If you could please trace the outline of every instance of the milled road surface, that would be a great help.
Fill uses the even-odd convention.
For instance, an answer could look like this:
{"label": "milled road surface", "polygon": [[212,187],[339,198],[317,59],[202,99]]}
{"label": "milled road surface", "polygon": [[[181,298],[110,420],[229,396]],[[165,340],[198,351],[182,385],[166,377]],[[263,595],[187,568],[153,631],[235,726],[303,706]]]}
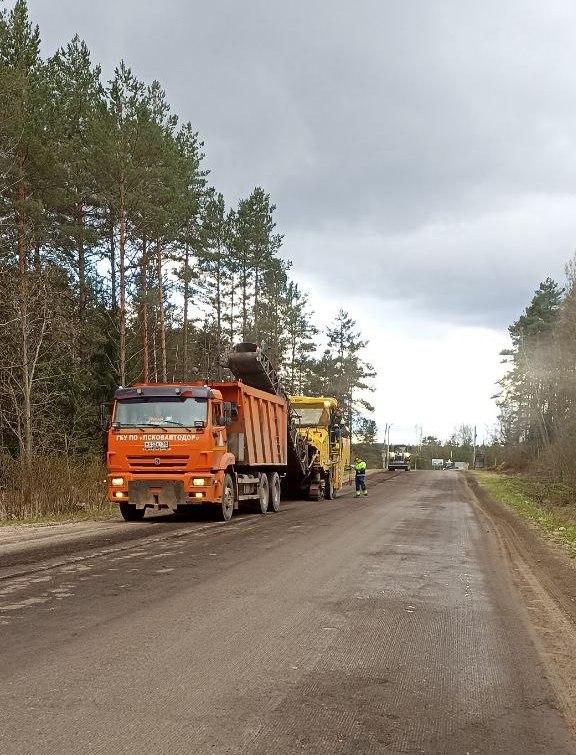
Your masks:
{"label": "milled road surface", "polygon": [[461,474],[415,472],[372,485],[369,499],[356,501],[348,494],[335,502],[289,503],[278,515],[244,517],[227,525],[192,522],[163,537],[145,538],[48,565],[27,563],[26,573],[0,580],[0,749],[2,753],[441,753],[573,753],[574,746],[534,644],[528,620],[492,534],[475,512]]}

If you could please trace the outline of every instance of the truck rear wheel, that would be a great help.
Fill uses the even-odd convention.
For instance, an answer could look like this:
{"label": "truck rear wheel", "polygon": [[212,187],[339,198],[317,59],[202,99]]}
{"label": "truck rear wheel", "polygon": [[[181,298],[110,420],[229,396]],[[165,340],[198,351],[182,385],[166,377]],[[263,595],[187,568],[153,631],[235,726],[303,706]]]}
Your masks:
{"label": "truck rear wheel", "polygon": [[268,510],[270,495],[269,483],[267,475],[264,473],[259,476],[258,491],[258,497],[260,512],[263,516]]}
{"label": "truck rear wheel", "polygon": [[140,521],[143,519],[145,512],[145,508],[139,509],[133,504],[125,503],[120,503],[120,511],[122,516],[125,521]]}
{"label": "truck rear wheel", "polygon": [[269,475],[269,485],[270,495],[269,500],[270,506],[270,510],[274,512],[278,512],[280,508],[281,496],[281,483],[279,474],[275,472]]}
{"label": "truck rear wheel", "polygon": [[310,484],[308,488],[308,499],[315,501],[322,501],[324,498],[324,483],[321,479]]}
{"label": "truck rear wheel", "polygon": [[225,474],[223,482],[223,487],[221,507],[221,517],[224,522],[228,522],[232,517],[234,509],[234,500],[235,496],[234,491],[234,486],[232,478],[229,474]]}

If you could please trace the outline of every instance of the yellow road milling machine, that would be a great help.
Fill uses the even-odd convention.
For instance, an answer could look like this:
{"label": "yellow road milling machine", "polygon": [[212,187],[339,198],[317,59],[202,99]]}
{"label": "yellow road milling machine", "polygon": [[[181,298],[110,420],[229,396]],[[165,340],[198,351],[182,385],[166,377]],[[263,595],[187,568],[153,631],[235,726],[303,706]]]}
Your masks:
{"label": "yellow road milling machine", "polygon": [[311,500],[333,499],[344,484],[346,467],[350,466],[350,437],[336,399],[327,397],[289,396],[290,411],[300,435],[307,442],[309,457],[309,474],[300,484]]}

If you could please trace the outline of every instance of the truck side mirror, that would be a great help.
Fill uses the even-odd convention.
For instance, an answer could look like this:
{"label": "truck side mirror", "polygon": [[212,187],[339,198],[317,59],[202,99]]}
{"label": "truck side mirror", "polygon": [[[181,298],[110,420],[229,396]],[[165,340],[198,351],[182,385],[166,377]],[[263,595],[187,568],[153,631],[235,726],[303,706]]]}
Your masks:
{"label": "truck side mirror", "polygon": [[111,405],[108,403],[101,403],[99,409],[100,407],[100,425],[103,430],[107,430],[110,424],[111,414]]}

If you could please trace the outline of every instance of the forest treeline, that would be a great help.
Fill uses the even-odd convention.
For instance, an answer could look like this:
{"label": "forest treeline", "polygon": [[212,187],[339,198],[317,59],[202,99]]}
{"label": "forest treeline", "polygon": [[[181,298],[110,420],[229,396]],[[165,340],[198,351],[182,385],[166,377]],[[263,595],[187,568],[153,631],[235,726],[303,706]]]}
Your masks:
{"label": "forest treeline", "polygon": [[540,284],[526,310],[509,328],[512,346],[502,353],[507,366],[507,372],[501,383],[501,391],[498,398],[502,439],[508,463],[513,467],[538,469],[576,486],[576,265],[573,260],[567,267],[567,281],[565,287],[548,278]]}
{"label": "forest treeline", "polygon": [[106,82],[85,43],[77,36],[46,60],[40,53],[40,31],[29,19],[26,1],[18,0],[12,9],[0,14],[0,454],[0,496],[6,512],[48,497],[46,461],[57,457],[63,469],[57,476],[70,501],[75,501],[88,468],[101,452],[100,412],[118,384],[226,378],[222,357],[235,341],[253,341],[263,346],[274,363],[280,366],[288,391],[334,395],[344,403],[348,414],[359,415],[370,406],[362,397],[375,373],[362,357],[365,343],[349,315],[341,309],[325,332],[320,334],[307,296],[290,276],[290,264],[282,254],[283,238],[276,228],[274,203],[261,186],[232,206],[211,184],[200,135],[190,123],[182,123],[172,112],[160,83],[142,83],[123,61]]}

